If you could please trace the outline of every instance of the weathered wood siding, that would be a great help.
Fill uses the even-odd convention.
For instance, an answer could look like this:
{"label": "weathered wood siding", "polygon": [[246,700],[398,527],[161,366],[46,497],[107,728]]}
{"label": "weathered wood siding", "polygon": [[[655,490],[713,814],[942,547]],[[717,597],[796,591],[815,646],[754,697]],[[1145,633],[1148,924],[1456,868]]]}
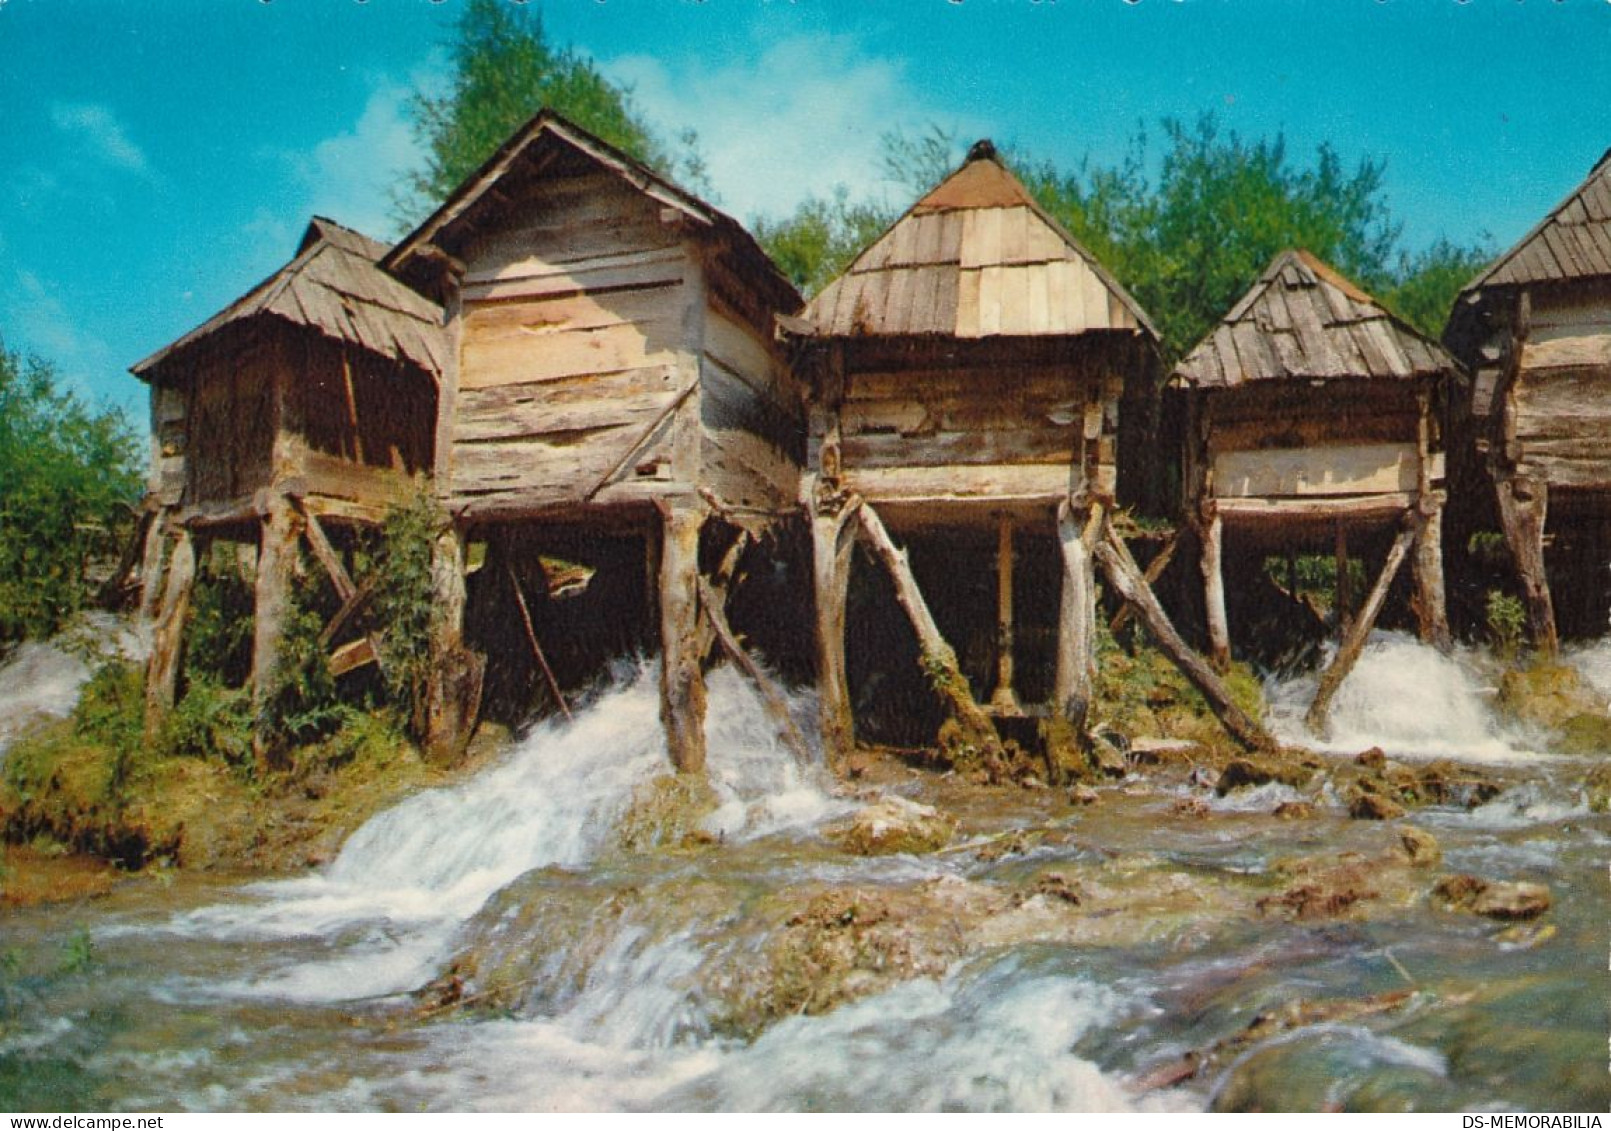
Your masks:
{"label": "weathered wood siding", "polygon": [[280,338],[253,335],[232,348],[205,351],[193,370],[187,407],[186,502],[195,505],[237,500],[269,484],[272,477],[275,436],[281,420],[275,391],[281,368],[287,362]]}
{"label": "weathered wood siding", "polygon": [[1513,391],[1513,416],[1501,426],[1513,430],[1505,437],[1523,474],[1540,476],[1553,485],[1578,488],[1611,488],[1611,288],[1581,284],[1571,288],[1540,288],[1533,297],[1530,330],[1521,351]]}
{"label": "weathered wood siding", "polygon": [[667,417],[687,395],[677,356],[688,335],[688,274],[694,270],[675,227],[662,222],[659,208],[610,175],[596,174],[545,181],[540,196],[522,208],[519,222],[480,240],[467,257],[462,293],[462,348],[453,425],[452,493],[457,505],[492,506],[501,510],[536,509],[587,499],[608,481],[665,478]]}
{"label": "weathered wood siding", "polygon": [[150,389],[151,463],[148,490],[162,506],[178,505],[182,498],[186,481],[187,391],[177,384],[153,384]]}
{"label": "weathered wood siding", "polygon": [[1098,493],[1111,495],[1114,488],[1120,378],[1102,375],[1091,366],[1005,364],[991,368],[882,370],[851,374],[840,414],[842,467],[846,485],[872,499],[1003,496],[1060,498],[1085,482]]}
{"label": "weathered wood siding", "polygon": [[[1211,473],[1211,494],[1220,498],[1262,498],[1348,496],[1416,491],[1421,474],[1418,451],[1419,408],[1414,385],[1354,382],[1319,386],[1286,383],[1211,392],[1204,400],[1205,453]],[[1435,427],[1426,475],[1434,483],[1444,477],[1444,462]]]}
{"label": "weathered wood siding", "polygon": [[713,302],[707,309],[703,334],[700,401],[702,481],[723,501],[734,506],[776,509],[790,505],[798,494],[800,469],[805,457],[805,416],[801,391],[769,339],[734,313]]}

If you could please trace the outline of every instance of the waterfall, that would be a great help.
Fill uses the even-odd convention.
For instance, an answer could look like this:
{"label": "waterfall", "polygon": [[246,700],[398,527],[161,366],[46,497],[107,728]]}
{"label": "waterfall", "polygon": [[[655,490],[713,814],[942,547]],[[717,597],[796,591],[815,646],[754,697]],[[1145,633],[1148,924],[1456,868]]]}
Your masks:
{"label": "waterfall", "polygon": [[1374,631],[1356,665],[1334,698],[1330,714],[1331,735],[1323,742],[1307,731],[1302,719],[1318,683],[1318,673],[1273,682],[1266,688],[1273,732],[1284,742],[1349,755],[1376,745],[1394,757],[1422,760],[1445,758],[1474,762],[1506,762],[1536,757],[1523,736],[1504,728],[1490,707],[1492,689],[1483,685],[1468,654],[1446,655],[1406,634]]}
{"label": "waterfall", "polygon": [[54,640],[22,642],[0,664],[0,765],[7,747],[18,737],[44,720],[65,717],[74,709],[81,689],[99,663],[118,657],[137,662],[146,655],[146,642],[141,632],[128,621],[104,612],[87,614]]}

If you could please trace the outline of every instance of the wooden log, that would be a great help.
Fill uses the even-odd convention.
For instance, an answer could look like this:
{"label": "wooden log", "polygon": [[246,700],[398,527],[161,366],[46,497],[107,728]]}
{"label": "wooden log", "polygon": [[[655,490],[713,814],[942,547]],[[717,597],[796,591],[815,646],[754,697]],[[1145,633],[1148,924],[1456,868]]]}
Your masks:
{"label": "wooden log", "polygon": [[[733,584],[739,560],[755,539],[748,531],[741,528],[710,576],[713,589],[725,598]],[[713,647],[719,643],[716,625],[707,617],[700,625],[700,635],[699,652],[702,657],[708,657]],[[702,489],[700,494],[709,504],[715,501],[708,491]],[[723,513],[723,518],[731,522],[730,513]],[[712,507],[716,510],[723,511],[722,507]]]}
{"label": "wooden log", "polygon": [[1094,549],[1108,581],[1123,599],[1135,605],[1138,614],[1164,652],[1204,697],[1229,734],[1239,743],[1250,750],[1275,750],[1279,745],[1261,726],[1234,703],[1223,681],[1205,660],[1187,646],[1173,627],[1122,540],[1108,519],[1104,524],[1104,536]]}
{"label": "wooden log", "polygon": [[[1172,562],[1181,539],[1180,530],[1170,535],[1159,552],[1147,565],[1144,576],[1149,586],[1155,586],[1161,576]],[[1134,606],[1124,603],[1109,624],[1110,634],[1116,635],[1134,615]]]}
{"label": "wooden log", "polygon": [[1334,580],[1336,623],[1339,640],[1347,637],[1352,619],[1352,580],[1349,562],[1346,526],[1339,521],[1335,526]]}
{"label": "wooden log", "polygon": [[1076,736],[1084,736],[1096,671],[1095,646],[1096,589],[1092,546],[1105,519],[1105,509],[1099,501],[1086,508],[1077,508],[1066,501],[1058,507],[1058,529],[1063,566],[1054,685],[1054,708],[1070,723]]}
{"label": "wooden log", "polygon": [[1443,508],[1441,502],[1429,502],[1425,520],[1417,536],[1412,566],[1415,594],[1413,605],[1420,638],[1446,654],[1452,650],[1453,642],[1447,616],[1443,563],[1441,548]]}
{"label": "wooden log", "polygon": [[1392,544],[1381,572],[1359,615],[1352,623],[1332,662],[1321,676],[1315,697],[1306,714],[1306,723],[1311,731],[1324,738],[1327,731],[1327,718],[1331,701],[1356,662],[1382,608],[1393,580],[1423,526],[1423,519],[1414,514]]}
{"label": "wooden log", "polygon": [[146,530],[140,569],[141,595],[138,613],[142,621],[150,621],[157,615],[163,594],[162,573],[169,540],[169,511],[165,508],[153,516]]}
{"label": "wooden log", "polygon": [[1009,514],[998,517],[997,584],[998,607],[997,612],[997,673],[996,686],[990,702],[990,709],[999,715],[1020,716],[1023,712],[1014,690],[1013,573],[1013,520]]}
{"label": "wooden log", "polygon": [[845,625],[849,582],[854,550],[854,524],[860,500],[851,500],[846,506],[833,505],[817,508],[812,515],[813,577],[816,616],[814,626],[821,745],[832,767],[839,769],[854,745],[854,726],[848,684],[845,650]]}
{"label": "wooden log", "polygon": [[874,508],[864,501],[858,516],[859,533],[887,569],[895,585],[897,600],[907,615],[918,637],[921,663],[932,685],[945,701],[958,727],[960,742],[979,751],[988,759],[999,755],[1000,743],[992,722],[973,697],[966,677],[961,671],[954,652],[939,630],[911,572],[905,552],[896,547]]}
{"label": "wooden log", "polygon": [[254,603],[254,633],[251,676],[254,707],[261,709],[272,691],[297,568],[298,520],[290,500],[281,495],[268,501],[268,513],[261,525]]}
{"label": "wooden log", "polygon": [[154,735],[174,703],[183,644],[183,632],[195,577],[195,550],[191,532],[185,526],[176,526],[168,537],[171,541],[166,581],[154,626],[146,679],[145,731],[148,739]]}
{"label": "wooden log", "polygon": [[337,677],[372,663],[378,663],[379,657],[373,642],[369,637],[362,637],[339,647],[332,652],[328,659],[328,666],[332,676]]}
{"label": "wooden log", "polygon": [[698,545],[705,517],[703,508],[684,501],[668,501],[659,506],[662,518],[661,563],[659,586],[662,655],[661,674],[661,714],[671,761],[680,773],[702,773],[705,766],[705,738],[703,728],[706,706],[706,692],[702,671],[702,657],[698,651],[699,603]]}
{"label": "wooden log", "polygon": [[1218,511],[1210,505],[1205,516],[1202,532],[1202,555],[1200,564],[1205,586],[1205,600],[1210,662],[1218,672],[1223,673],[1229,669],[1231,655],[1223,575],[1223,520]]}
{"label": "wooden log", "polygon": [[526,599],[512,564],[506,561],[506,571],[529,644],[551,691],[564,717],[569,721],[573,718],[567,702],[538,639]]}
{"label": "wooden log", "polygon": [[300,507],[305,524],[304,533],[307,541],[315,556],[328,575],[339,599],[344,602],[351,601],[358,591],[358,586],[354,583],[324,530],[316,515]]}
{"label": "wooden log", "polygon": [[438,532],[433,548],[432,572],[433,600],[436,611],[433,626],[432,669],[427,681],[421,715],[413,721],[423,737],[426,757],[439,764],[451,764],[463,754],[477,721],[485,672],[485,658],[464,647],[462,639],[464,610],[466,601],[463,537],[455,525],[447,522]]}
{"label": "wooden log", "polygon": [[802,766],[810,764],[812,757],[809,745],[792,718],[785,695],[754,658],[744,649],[728,623],[723,607],[723,600],[717,589],[702,577],[699,581],[699,592],[702,610],[724,652],[750,679],[762,697],[764,707],[774,724],[779,738]]}
{"label": "wooden log", "polygon": [[1543,481],[1507,475],[1499,478],[1495,484],[1502,530],[1517,568],[1528,613],[1530,632],[1535,646],[1543,656],[1553,656],[1558,652],[1559,644],[1543,551],[1549,491]]}

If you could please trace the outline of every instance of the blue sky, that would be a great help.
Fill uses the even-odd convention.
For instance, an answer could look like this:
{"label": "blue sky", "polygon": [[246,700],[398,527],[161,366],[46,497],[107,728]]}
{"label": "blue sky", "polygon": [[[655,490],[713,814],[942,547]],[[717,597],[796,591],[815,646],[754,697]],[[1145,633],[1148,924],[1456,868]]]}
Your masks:
{"label": "blue sky", "polygon": [[[1328,139],[1351,165],[1364,155],[1387,160],[1387,194],[1413,249],[1439,236],[1511,244],[1578,182],[1611,143],[1611,4],[1596,0],[935,0],[898,3],[756,0],[550,0],[542,11],[552,38],[589,52],[610,76],[631,83],[646,114],[668,132],[696,128],[719,204],[741,219],[786,212],[801,196],[839,184],[904,205],[901,191],[877,180],[879,136],[888,128],[938,125],[1063,161],[1116,161],[1139,126],[1210,111],[1246,137],[1285,132],[1292,155],[1305,162]],[[406,119],[409,92],[443,82],[454,0],[0,0],[0,333],[8,347],[42,354],[87,394],[139,408],[145,394],[125,368],[209,316],[284,263],[310,213],[322,213],[382,237],[394,234],[388,186],[418,159]]]}

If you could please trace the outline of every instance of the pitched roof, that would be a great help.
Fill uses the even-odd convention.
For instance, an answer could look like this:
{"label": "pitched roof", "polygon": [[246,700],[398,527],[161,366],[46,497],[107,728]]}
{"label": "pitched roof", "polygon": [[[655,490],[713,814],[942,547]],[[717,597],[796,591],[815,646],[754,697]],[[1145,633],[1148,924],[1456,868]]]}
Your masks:
{"label": "pitched roof", "polygon": [[1195,388],[1225,388],[1256,381],[1341,378],[1366,379],[1404,379],[1434,375],[1453,366],[1442,348],[1387,312],[1368,294],[1307,251],[1287,250],[1279,254],[1251,289],[1220,322],[1177,366],[1171,380]]}
{"label": "pitched roof", "polygon": [[405,276],[412,263],[430,256],[434,250],[449,251],[459,233],[472,229],[483,207],[496,207],[499,183],[509,174],[561,155],[579,156],[617,175],[634,189],[680,214],[695,227],[726,239],[749,271],[748,278],[770,289],[777,306],[795,311],[802,301],[798,293],[742,225],[714,207],[682,189],[639,162],[545,107],[519,129],[450,195],[436,211],[396,245],[379,261],[386,270]]}
{"label": "pitched roof", "polygon": [[1491,286],[1521,285],[1611,275],[1611,151],[1606,151],[1585,180],[1524,237],[1462,290],[1462,295]]}
{"label": "pitched roof", "polygon": [[963,166],[928,193],[809,303],[803,315],[821,336],[945,336],[963,338],[1070,335],[1099,330],[1119,330],[1158,336],[1143,311],[1091,254],[1037,204],[1021,182],[1006,169],[987,140],[975,144]]}
{"label": "pitched roof", "polygon": [[306,230],[294,258],[275,274],[209,320],[130,369],[138,378],[151,379],[174,354],[234,323],[257,317],[275,318],[312,329],[331,339],[357,345],[381,356],[410,362],[433,376],[440,376],[448,351],[441,331],[442,309],[381,270],[376,262],[386,245],[322,217],[314,217]]}

